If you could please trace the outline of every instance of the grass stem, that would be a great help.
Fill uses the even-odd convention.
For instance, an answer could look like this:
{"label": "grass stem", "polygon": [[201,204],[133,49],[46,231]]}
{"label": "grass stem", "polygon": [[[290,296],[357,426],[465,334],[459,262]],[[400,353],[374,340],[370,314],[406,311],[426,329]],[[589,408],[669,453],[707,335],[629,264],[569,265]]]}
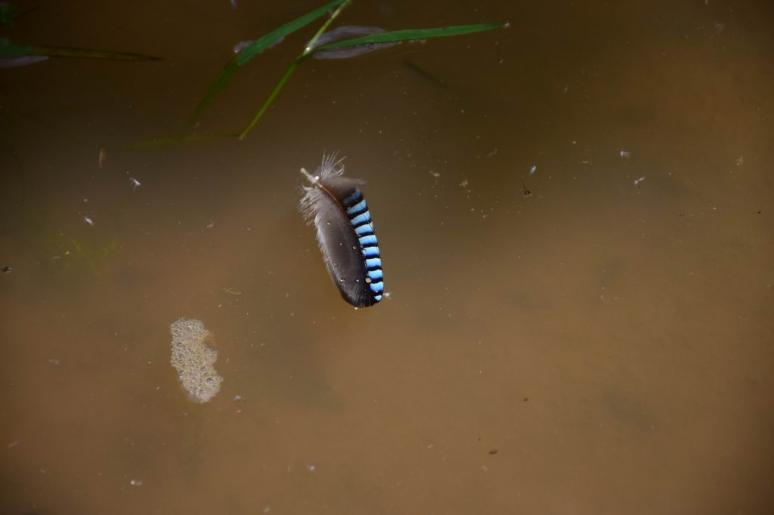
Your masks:
{"label": "grass stem", "polygon": [[271,93],[247,126],[238,136],[238,140],[243,141],[261,119],[270,106],[272,105],[285,85],[298,67],[313,51],[316,43],[319,38],[328,28],[331,24],[351,2],[351,0],[346,0],[337,7],[337,8],[309,41],[305,47],[304,51],[291,63],[275,86]]}

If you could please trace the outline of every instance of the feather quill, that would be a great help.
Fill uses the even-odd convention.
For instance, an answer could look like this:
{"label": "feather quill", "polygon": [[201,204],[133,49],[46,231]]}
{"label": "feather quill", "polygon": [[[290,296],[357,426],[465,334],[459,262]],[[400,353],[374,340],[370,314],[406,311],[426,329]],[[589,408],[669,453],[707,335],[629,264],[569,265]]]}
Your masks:
{"label": "feather quill", "polygon": [[317,241],[329,274],[345,300],[355,307],[367,307],[379,302],[383,296],[383,278],[379,248],[366,202],[359,188],[365,181],[344,176],[343,158],[339,159],[334,153],[323,157],[322,165],[312,175],[302,168],[301,172],[311,184],[305,187],[300,204],[301,211],[308,223],[315,225]]}

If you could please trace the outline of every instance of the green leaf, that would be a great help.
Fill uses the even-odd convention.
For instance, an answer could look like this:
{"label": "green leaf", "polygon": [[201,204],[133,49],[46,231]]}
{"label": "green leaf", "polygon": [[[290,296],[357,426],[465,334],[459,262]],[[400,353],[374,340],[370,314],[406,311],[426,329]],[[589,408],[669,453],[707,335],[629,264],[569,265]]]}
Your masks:
{"label": "green leaf", "polygon": [[129,61],[138,61],[159,60],[159,58],[142,54],[118,52],[103,50],[62,47],[48,47],[29,45],[20,45],[11,43],[7,40],[3,40],[0,44],[0,57],[43,56],[73,58],[82,58],[103,59]]}
{"label": "green leaf", "polygon": [[18,45],[11,43],[8,39],[4,38],[0,38],[0,57],[16,57],[21,56],[34,55],[30,46],[22,45]]}
{"label": "green leaf", "polygon": [[237,70],[255,57],[287,36],[303,28],[343,3],[348,0],[332,0],[326,4],[300,17],[293,20],[262,36],[240,51],[225,67],[208,89],[206,94],[194,111],[193,119],[197,119],[206,108],[222,90],[226,87]]}
{"label": "green leaf", "polygon": [[257,124],[269,108],[274,102],[300,63],[298,58],[291,63],[273,89],[269,96],[264,102],[246,128],[239,134],[238,138],[240,141],[244,140],[249,133]]}
{"label": "green leaf", "polygon": [[384,32],[362,37],[339,41],[331,43],[315,48],[314,52],[325,50],[330,50],[341,49],[374,44],[422,40],[463,35],[509,27],[509,23],[493,23],[491,24],[481,24],[454,26],[424,29],[408,29],[389,32]]}
{"label": "green leaf", "polygon": [[8,2],[0,2],[0,25],[7,26],[11,24],[16,15],[16,7],[12,4]]}
{"label": "green leaf", "polygon": [[239,141],[244,140],[252,129],[254,128],[276,99],[301,62],[309,55],[311,55],[315,43],[347,6],[350,4],[351,0],[343,0],[307,43],[303,52],[292,61],[266,100],[262,105],[248,125],[238,136]]}
{"label": "green leaf", "polygon": [[334,0],[288,23],[283,25],[259,38],[245,48],[236,56],[235,60],[238,66],[242,66],[248,62],[254,57],[292,33],[298,31],[348,0]]}

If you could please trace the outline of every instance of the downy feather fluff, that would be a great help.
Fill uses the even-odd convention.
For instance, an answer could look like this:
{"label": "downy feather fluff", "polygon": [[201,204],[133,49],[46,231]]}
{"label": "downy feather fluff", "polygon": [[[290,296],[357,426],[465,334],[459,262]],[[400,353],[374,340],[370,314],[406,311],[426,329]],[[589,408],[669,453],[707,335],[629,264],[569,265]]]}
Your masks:
{"label": "downy feather fluff", "polygon": [[334,154],[323,156],[322,164],[313,175],[301,169],[311,185],[304,187],[304,194],[299,204],[308,224],[314,224],[319,247],[329,274],[345,300],[355,307],[367,307],[379,302],[384,296],[383,277],[379,247],[365,198],[359,188],[365,181],[343,176],[344,168],[341,160]]}

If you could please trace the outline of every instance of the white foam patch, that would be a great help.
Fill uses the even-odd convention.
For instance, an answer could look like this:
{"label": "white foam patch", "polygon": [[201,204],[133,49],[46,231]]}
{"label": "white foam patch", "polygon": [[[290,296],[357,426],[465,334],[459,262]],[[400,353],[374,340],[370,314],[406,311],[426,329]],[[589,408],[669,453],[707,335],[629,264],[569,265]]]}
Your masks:
{"label": "white foam patch", "polygon": [[217,351],[205,344],[211,335],[200,320],[180,318],[169,326],[172,334],[170,363],[178,371],[180,382],[194,402],[205,403],[212,399],[219,391],[223,379],[217,372],[214,367],[217,357]]}

